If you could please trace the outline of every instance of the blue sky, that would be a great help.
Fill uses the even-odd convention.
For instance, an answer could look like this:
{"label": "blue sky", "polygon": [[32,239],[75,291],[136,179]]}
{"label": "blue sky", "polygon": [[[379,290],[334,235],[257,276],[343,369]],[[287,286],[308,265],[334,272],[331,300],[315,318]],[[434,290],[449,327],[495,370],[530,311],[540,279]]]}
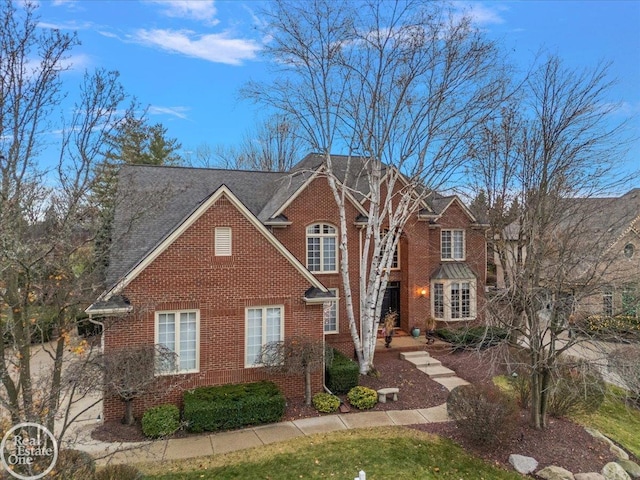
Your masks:
{"label": "blue sky", "polygon": [[[168,128],[168,135],[181,141],[185,154],[201,145],[234,144],[259,120],[255,107],[239,98],[238,89],[247,80],[264,78],[268,67],[259,54],[264,41],[256,27],[260,25],[259,1],[165,0],[41,0],[39,13],[42,26],[77,31],[82,44],[73,51],[71,72],[65,74],[65,81],[79,83],[83,70],[99,67],[119,70],[125,90],[147,108],[150,123],[161,123]],[[611,102],[621,102],[619,116],[636,116],[631,125],[634,136],[640,137],[640,0],[574,1],[513,1],[455,2],[456,7],[469,9],[478,26],[504,46],[522,66],[529,65],[541,47],[558,54],[572,67],[592,67],[600,60],[614,62],[610,73],[620,81],[613,92]],[[628,158],[622,160],[630,167],[640,168],[640,138],[632,146]]]}

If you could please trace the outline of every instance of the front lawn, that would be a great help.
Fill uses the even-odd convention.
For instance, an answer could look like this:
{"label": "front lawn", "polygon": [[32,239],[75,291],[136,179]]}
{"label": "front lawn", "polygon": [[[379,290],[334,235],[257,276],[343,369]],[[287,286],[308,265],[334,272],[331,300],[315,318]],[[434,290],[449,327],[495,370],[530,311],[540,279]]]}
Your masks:
{"label": "front lawn", "polygon": [[640,458],[640,418],[640,409],[626,405],[624,398],[625,394],[623,390],[616,387],[610,386],[609,393],[601,407],[594,414],[577,416],[575,420],[581,424],[598,430],[624,449],[632,453],[636,458]]}
{"label": "front lawn", "polygon": [[146,479],[167,480],[190,479],[213,479],[217,480],[242,478],[261,479],[300,479],[323,478],[350,479],[358,476],[359,470],[365,470],[368,480],[379,480],[393,478],[398,480],[433,479],[469,480],[496,479],[523,479],[519,474],[495,467],[467,453],[451,441],[411,429],[399,427],[386,427],[373,429],[344,431],[306,437],[240,452],[177,462],[141,466]]}

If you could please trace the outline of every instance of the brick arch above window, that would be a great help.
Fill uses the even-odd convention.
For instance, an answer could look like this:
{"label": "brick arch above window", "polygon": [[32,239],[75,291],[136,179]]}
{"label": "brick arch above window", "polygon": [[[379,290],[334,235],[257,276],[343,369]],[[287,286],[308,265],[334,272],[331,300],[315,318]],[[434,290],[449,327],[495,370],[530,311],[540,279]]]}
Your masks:
{"label": "brick arch above window", "polygon": [[317,222],[306,227],[306,265],[309,271],[319,273],[333,273],[337,272],[337,262],[338,228],[329,223]]}

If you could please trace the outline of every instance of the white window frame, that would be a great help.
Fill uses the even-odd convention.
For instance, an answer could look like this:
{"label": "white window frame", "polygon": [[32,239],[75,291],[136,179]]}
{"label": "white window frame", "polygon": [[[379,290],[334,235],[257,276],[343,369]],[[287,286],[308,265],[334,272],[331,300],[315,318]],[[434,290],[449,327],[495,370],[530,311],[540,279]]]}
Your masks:
{"label": "white window frame", "polygon": [[232,256],[232,231],[231,227],[215,227],[215,242],[214,246],[215,252],[215,256]]}
{"label": "white window frame", "polygon": [[[638,318],[639,314],[638,301],[638,293],[636,285],[625,285],[621,292],[621,313],[624,315],[628,315],[634,318]],[[629,305],[628,301],[632,301],[632,305]]]}
{"label": "white window frame", "polygon": [[[324,303],[323,314],[323,328],[324,334],[335,334],[339,333],[339,290],[334,288],[327,289],[335,296],[335,300],[330,301]],[[326,317],[331,311],[332,309],[335,313],[335,329],[327,330]]]}
{"label": "white window frame", "polygon": [[[337,273],[339,260],[338,257],[338,228],[331,224],[322,222],[317,222],[306,227],[305,232],[306,262],[306,266],[309,271],[315,274],[322,273]],[[320,239],[319,244],[320,252],[319,265],[319,269],[315,270],[312,270],[309,260],[309,238],[316,238]],[[333,238],[334,244],[334,250],[335,256],[333,269],[325,269],[325,254],[324,239],[328,238]],[[315,233],[311,232],[309,230],[317,226],[320,226],[320,233]],[[333,228],[333,233],[324,233],[323,231],[325,227]]]}
{"label": "white window frame", "polygon": [[[433,280],[431,286],[431,292],[433,292],[431,299],[431,316],[437,320],[450,322],[467,321],[474,320],[477,315],[477,294],[476,289],[477,287],[475,279],[448,279],[446,280]],[[469,315],[465,316],[453,317],[453,305],[452,290],[454,286],[459,286],[462,284],[468,284],[469,288]],[[437,316],[436,307],[436,285],[440,283],[443,287],[442,298],[442,306],[443,316]],[[461,292],[458,303],[461,314],[463,310],[462,296]]]}
{"label": "white window frame", "polygon": [[[446,261],[464,261],[466,258],[466,232],[462,229],[445,229],[441,231],[441,260]],[[455,236],[461,235],[461,251],[459,256],[457,256],[456,247],[457,242]],[[448,249],[448,252],[445,251],[445,234],[451,235]]]}
{"label": "white window frame", "polygon": [[614,305],[614,293],[613,289],[606,289],[603,291],[602,302],[602,315],[606,317],[611,317],[615,314]]}
{"label": "white window frame", "polygon": [[249,362],[248,356],[249,336],[249,311],[254,310],[262,310],[261,342],[261,347],[265,346],[267,342],[265,333],[267,329],[267,313],[268,309],[280,309],[280,325],[279,338],[277,341],[284,341],[285,317],[285,310],[284,305],[263,305],[261,306],[250,306],[245,308],[245,325],[244,360],[245,368],[255,368],[263,366],[256,362]]}
{"label": "white window frame", "polygon": [[[160,339],[159,325],[161,315],[174,315],[174,349],[172,350],[176,355],[176,359],[175,368],[168,370],[156,368],[156,376],[161,376],[188,373],[198,373],[200,365],[199,363],[200,357],[200,313],[198,309],[189,309],[185,310],[177,310],[155,311],[155,345],[161,346]],[[181,314],[190,314],[195,313],[195,367],[188,369],[180,369],[180,363],[181,335],[181,323],[180,318]]]}

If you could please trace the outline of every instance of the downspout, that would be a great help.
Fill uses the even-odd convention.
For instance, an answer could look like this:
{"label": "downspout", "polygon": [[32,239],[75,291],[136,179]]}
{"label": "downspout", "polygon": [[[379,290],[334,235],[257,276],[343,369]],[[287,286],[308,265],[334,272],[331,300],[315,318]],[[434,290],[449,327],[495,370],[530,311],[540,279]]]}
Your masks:
{"label": "downspout", "polygon": [[[90,323],[101,326],[101,334],[100,353],[104,353],[104,323],[93,319],[90,312],[88,318]],[[104,418],[104,401],[101,402],[102,410],[98,415],[97,422],[100,423]]]}
{"label": "downspout", "polygon": [[104,353],[104,323],[93,319],[91,313],[89,313],[89,318],[88,318],[90,323],[97,325],[101,327],[101,340],[100,349],[101,353]]}

